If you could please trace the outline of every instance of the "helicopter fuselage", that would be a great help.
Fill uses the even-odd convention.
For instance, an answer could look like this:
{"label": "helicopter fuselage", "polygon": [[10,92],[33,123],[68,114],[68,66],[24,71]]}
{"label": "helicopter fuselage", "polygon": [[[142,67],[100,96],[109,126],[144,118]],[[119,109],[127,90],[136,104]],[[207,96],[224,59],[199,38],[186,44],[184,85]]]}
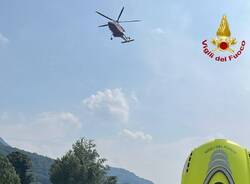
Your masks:
{"label": "helicopter fuselage", "polygon": [[111,21],[113,22],[108,22],[108,26],[114,37],[123,37],[124,35],[125,30],[124,30],[122,26],[117,22]]}
{"label": "helicopter fuselage", "polygon": [[126,36],[124,32],[125,32],[124,28],[122,27],[120,23],[137,22],[141,21],[139,20],[134,20],[124,21],[120,21],[120,18],[123,12],[124,8],[125,7],[123,7],[117,19],[113,19],[105,15],[100,12],[96,11],[96,13],[109,20],[110,21],[106,24],[101,25],[98,27],[109,27],[109,28],[112,33],[111,39],[112,41],[113,37],[120,37],[123,41],[120,43],[128,43],[134,41],[134,39],[129,38],[131,37]]}

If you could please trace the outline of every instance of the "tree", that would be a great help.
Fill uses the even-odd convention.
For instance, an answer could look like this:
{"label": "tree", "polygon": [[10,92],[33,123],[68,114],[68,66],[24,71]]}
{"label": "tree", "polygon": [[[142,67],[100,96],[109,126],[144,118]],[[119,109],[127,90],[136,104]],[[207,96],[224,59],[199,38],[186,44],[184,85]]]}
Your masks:
{"label": "tree", "polygon": [[117,184],[117,177],[113,176],[109,176],[105,182],[104,184]]}
{"label": "tree", "polygon": [[33,182],[33,177],[31,173],[32,162],[31,161],[26,155],[21,153],[17,151],[18,152],[13,152],[8,155],[7,157],[11,163],[14,167],[16,171],[20,178],[21,184],[29,184]]}
{"label": "tree", "polygon": [[85,138],[81,138],[72,146],[72,150],[68,151],[62,158],[58,158],[52,165],[50,169],[50,179],[53,184],[116,184],[117,182],[116,177],[112,176],[107,176],[108,166],[105,166],[104,163],[106,159],[100,157],[95,148],[97,146],[93,142],[93,140],[89,140]]}
{"label": "tree", "polygon": [[11,164],[7,158],[1,155],[0,156],[0,184],[20,184],[20,180],[14,168]]}

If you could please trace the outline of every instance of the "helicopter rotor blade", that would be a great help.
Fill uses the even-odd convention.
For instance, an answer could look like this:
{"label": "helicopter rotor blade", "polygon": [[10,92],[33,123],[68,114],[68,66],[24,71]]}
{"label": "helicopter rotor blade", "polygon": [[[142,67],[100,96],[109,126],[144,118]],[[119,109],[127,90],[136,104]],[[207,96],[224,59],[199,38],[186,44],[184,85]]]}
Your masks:
{"label": "helicopter rotor blade", "polygon": [[104,24],[104,25],[97,26],[100,27],[104,27],[108,26],[108,24]]}
{"label": "helicopter rotor blade", "polygon": [[117,19],[117,22],[119,22],[119,20],[123,12],[124,8],[125,7],[123,7]]}
{"label": "helicopter rotor blade", "polygon": [[141,22],[141,20],[131,20],[129,21],[119,21],[119,23],[124,23],[137,22]]}
{"label": "helicopter rotor blade", "polygon": [[97,11],[96,12],[96,13],[112,21],[115,21],[113,19]]}

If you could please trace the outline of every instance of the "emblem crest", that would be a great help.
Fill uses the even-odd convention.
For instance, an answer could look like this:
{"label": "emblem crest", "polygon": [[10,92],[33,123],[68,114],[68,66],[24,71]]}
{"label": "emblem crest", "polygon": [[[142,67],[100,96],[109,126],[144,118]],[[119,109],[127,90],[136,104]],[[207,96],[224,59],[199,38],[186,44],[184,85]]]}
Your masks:
{"label": "emblem crest", "polygon": [[[231,33],[229,24],[226,15],[224,15],[221,20],[219,27],[216,34],[216,38],[212,38],[211,43],[211,44],[215,46],[216,48],[212,50],[209,49],[208,41],[206,40],[205,39],[202,43],[203,47],[203,52],[208,56],[211,58],[213,58],[217,61],[223,62],[230,61],[237,59],[242,53],[244,51],[246,42],[244,41],[245,40],[241,41],[241,45],[240,48],[236,53],[231,47],[237,44],[236,38],[232,37],[231,38]],[[217,51],[221,52],[224,55],[218,55],[218,53]],[[216,55],[217,53],[217,57]]]}

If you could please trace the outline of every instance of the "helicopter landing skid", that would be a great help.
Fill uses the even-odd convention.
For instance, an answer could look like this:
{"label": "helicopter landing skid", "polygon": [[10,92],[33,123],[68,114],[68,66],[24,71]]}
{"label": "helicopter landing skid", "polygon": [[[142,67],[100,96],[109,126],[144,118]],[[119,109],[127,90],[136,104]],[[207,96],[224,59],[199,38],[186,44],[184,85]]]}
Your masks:
{"label": "helicopter landing skid", "polygon": [[129,39],[131,40],[127,40],[120,43],[128,43],[134,41],[134,39]]}

